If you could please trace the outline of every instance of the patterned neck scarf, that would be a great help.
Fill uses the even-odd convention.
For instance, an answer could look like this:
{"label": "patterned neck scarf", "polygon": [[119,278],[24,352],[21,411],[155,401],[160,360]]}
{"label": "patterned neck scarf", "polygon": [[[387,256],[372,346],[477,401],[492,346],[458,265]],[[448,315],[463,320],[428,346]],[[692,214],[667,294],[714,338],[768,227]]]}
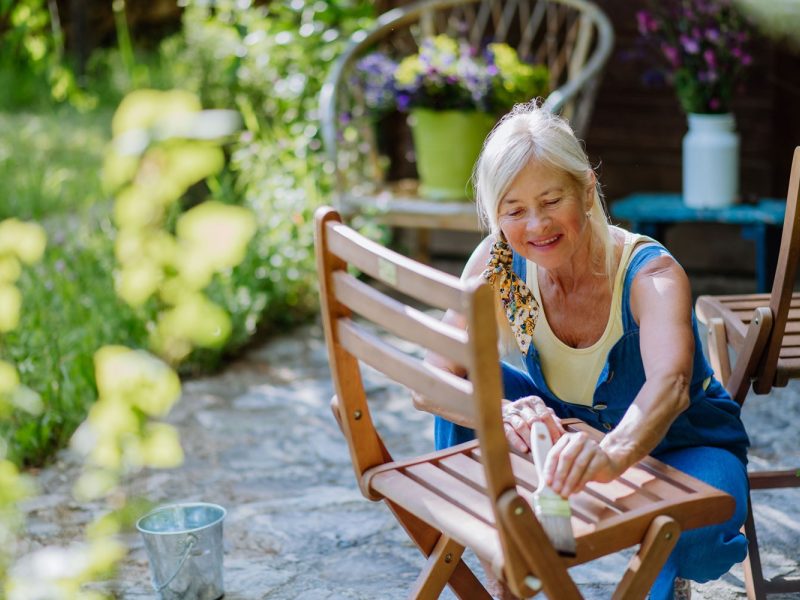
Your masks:
{"label": "patterned neck scarf", "polygon": [[501,303],[514,335],[519,348],[525,356],[529,348],[539,312],[539,304],[526,284],[514,272],[512,266],[513,255],[510,247],[506,241],[501,238],[493,244],[489,260],[482,276],[499,291]]}

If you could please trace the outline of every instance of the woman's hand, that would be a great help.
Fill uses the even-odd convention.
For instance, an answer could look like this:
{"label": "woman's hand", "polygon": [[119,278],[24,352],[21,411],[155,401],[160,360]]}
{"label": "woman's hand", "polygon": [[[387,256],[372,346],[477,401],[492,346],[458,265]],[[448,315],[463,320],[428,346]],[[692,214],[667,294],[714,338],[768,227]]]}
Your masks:
{"label": "woman's hand", "polygon": [[552,439],[557,440],[566,432],[560,421],[551,408],[547,406],[539,396],[529,396],[513,401],[504,400],[502,408],[503,424],[506,437],[512,448],[523,453],[530,451],[530,444],[531,424],[535,421],[542,421],[547,427]]}
{"label": "woman's hand", "polygon": [[626,468],[598,443],[582,432],[571,432],[565,434],[558,439],[548,454],[544,468],[546,482],[552,490],[565,498],[574,493],[581,491],[589,481],[608,482],[621,475]]}

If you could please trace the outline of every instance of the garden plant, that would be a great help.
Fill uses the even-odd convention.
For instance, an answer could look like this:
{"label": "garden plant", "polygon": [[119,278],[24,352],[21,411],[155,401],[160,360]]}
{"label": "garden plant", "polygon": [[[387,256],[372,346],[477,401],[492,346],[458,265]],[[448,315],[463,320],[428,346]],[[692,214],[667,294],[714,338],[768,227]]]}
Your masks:
{"label": "garden plant", "polygon": [[[8,598],[94,598],[102,595],[95,587],[83,585],[109,572],[124,550],[117,537],[147,506],[126,493],[125,477],[141,468],[175,466],[182,458],[176,433],[162,419],[180,395],[179,376],[211,370],[257,335],[267,335],[309,318],[316,310],[311,216],[329,188],[331,169],[322,156],[317,121],[317,95],[328,66],[350,35],[371,22],[373,8],[368,2],[295,2],[256,6],[246,2],[186,3],[180,32],[161,41],[156,50],[143,54],[125,25],[125,2],[115,2],[117,46],[98,49],[89,59],[84,79],[77,78],[51,3],[27,0],[18,3],[0,2],[0,43],[4,77],[16,83],[14,95],[0,99],[0,170],[0,217],[39,220],[49,240],[39,262],[17,271],[4,261],[3,273],[19,289],[19,326],[2,336],[1,356],[11,366],[6,381],[24,386],[0,418],[2,445],[0,516],[5,565],[13,563],[3,589]],[[27,547],[10,543],[21,524],[20,499],[35,493],[34,478],[24,472],[46,464],[69,442],[87,463],[74,491],[79,502],[103,502],[106,508],[77,547],[49,548],[15,558]]]}

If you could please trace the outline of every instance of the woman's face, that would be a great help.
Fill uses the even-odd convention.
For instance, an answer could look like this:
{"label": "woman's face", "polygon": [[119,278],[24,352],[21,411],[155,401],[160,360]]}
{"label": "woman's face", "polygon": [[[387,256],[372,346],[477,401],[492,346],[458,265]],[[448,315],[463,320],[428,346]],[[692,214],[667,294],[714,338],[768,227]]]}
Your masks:
{"label": "woman's face", "polygon": [[565,172],[542,164],[532,160],[520,171],[498,206],[498,223],[509,244],[517,252],[546,269],[556,269],[567,264],[581,247],[587,247],[590,235],[589,220],[585,213],[591,208],[593,196],[591,186],[583,189]]}

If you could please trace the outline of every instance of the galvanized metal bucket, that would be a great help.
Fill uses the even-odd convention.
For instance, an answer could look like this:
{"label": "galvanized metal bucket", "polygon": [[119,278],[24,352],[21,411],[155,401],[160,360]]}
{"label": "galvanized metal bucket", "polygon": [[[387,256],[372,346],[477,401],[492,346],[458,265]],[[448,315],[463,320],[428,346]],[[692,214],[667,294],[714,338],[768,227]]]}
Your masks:
{"label": "galvanized metal bucket", "polygon": [[150,563],[153,587],[163,600],[216,600],[224,595],[223,582],[223,521],[227,511],[222,506],[206,503],[184,503],[159,507],[139,519],[136,524],[143,537]]}

